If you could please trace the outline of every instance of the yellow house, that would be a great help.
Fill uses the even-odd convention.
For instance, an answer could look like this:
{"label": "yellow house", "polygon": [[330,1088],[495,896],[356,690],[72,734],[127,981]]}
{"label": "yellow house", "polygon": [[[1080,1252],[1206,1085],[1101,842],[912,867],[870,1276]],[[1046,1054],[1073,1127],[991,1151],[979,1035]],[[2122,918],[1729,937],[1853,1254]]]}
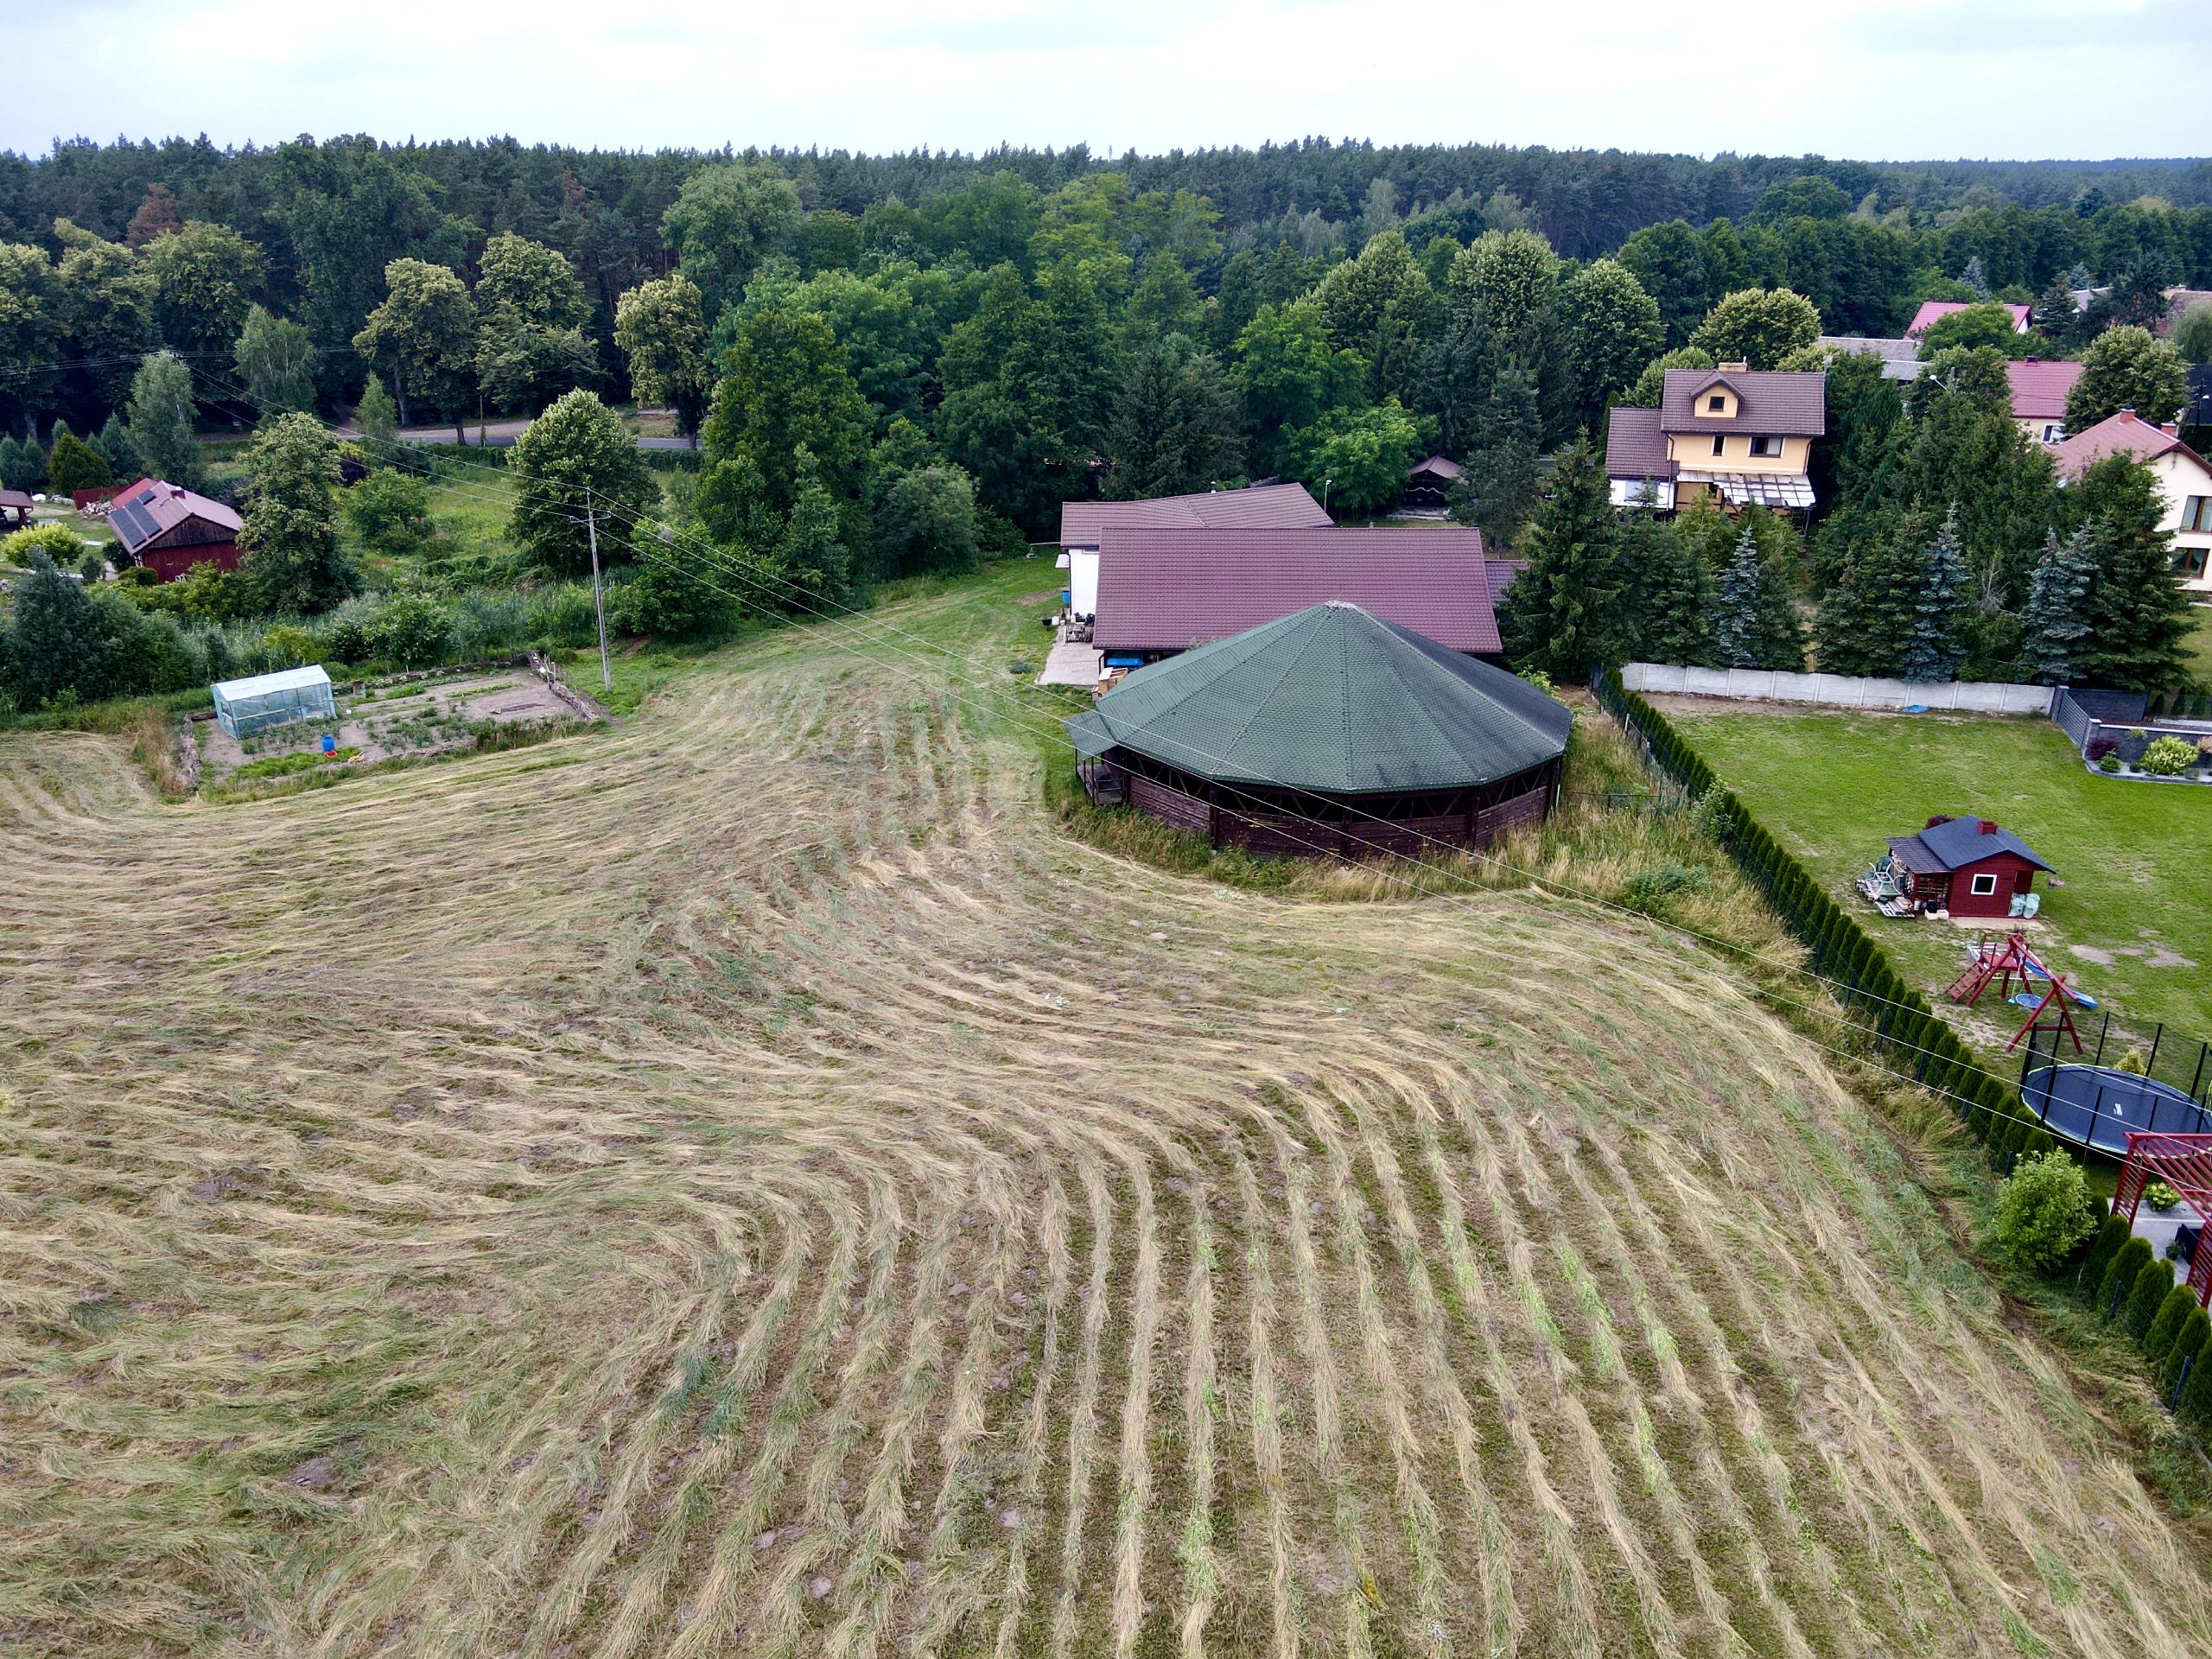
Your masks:
{"label": "yellow house", "polygon": [[1669,370],[1659,409],[1615,408],[1608,423],[1608,472],[1614,504],[1670,510],[1700,494],[1717,493],[1732,505],[1756,503],[1775,508],[1804,509],[1815,504],[1808,473],[1811,442],[1825,431],[1825,373],[1753,371],[1733,362],[1711,370]]}

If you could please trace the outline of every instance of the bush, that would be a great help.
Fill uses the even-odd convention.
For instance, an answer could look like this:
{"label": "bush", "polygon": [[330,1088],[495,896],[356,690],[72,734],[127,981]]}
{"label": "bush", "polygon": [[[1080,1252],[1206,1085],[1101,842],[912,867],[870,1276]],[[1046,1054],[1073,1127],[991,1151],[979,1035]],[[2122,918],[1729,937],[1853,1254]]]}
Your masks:
{"label": "bush", "polygon": [[2158,1367],[2160,1396],[2171,1401],[2177,1385],[2182,1381],[2183,1364],[2193,1359],[2200,1365],[2205,1363],[2207,1343],[2212,1340],[2212,1318],[2201,1307],[2195,1306],[2193,1302]]}
{"label": "bush", "polygon": [[2142,1343],[2147,1361],[2157,1368],[2172,1348],[2190,1315],[2197,1306],[2196,1295],[2184,1282],[2173,1283],[2159,1304]]}
{"label": "bush", "polygon": [[51,489],[64,494],[112,485],[116,480],[107,459],[89,444],[65,429],[58,433],[48,461],[47,473]]}
{"label": "bush", "polygon": [[2142,770],[2158,776],[2178,776],[2196,762],[2198,753],[2195,745],[2178,737],[2169,735],[2159,737],[2148,745],[2139,763]]}
{"label": "bush", "polygon": [[2179,1194],[2166,1183],[2153,1179],[2146,1185],[2141,1195],[2143,1202],[2154,1211],[2162,1213],[2171,1210],[2179,1203]]}
{"label": "bush", "polygon": [[84,540],[64,524],[48,523],[25,527],[0,538],[0,563],[24,568],[30,565],[34,551],[43,550],[58,568],[73,568],[87,550]]}
{"label": "bush", "polygon": [[2169,1293],[2176,1287],[2171,1269],[2162,1262],[2153,1259],[2137,1274],[2119,1319],[2127,1334],[2139,1344],[2145,1342]]}
{"label": "bush", "polygon": [[367,548],[387,557],[405,557],[419,555],[429,543],[433,532],[428,486],[419,479],[396,469],[372,473],[346,491],[341,499],[341,512],[350,531]]}
{"label": "bush", "polygon": [[2094,764],[2100,764],[2107,758],[2116,754],[2120,747],[2116,740],[2102,737],[2090,740],[2083,750],[2085,757]]}
{"label": "bush", "polygon": [[2015,1266],[2044,1275],[2054,1274],[2094,1230],[2087,1180],[2082,1167],[2061,1153],[2023,1160],[2000,1188],[1994,1243],[1999,1254]]}
{"label": "bush", "polygon": [[2119,753],[2108,751],[2096,763],[2099,770],[2106,773],[2116,775],[2123,770],[2123,765]]}
{"label": "bush", "polygon": [[2093,1305],[2098,1314],[2109,1320],[2118,1318],[2124,1310],[2130,1293],[2141,1272],[2153,1262],[2154,1255],[2147,1240],[2132,1236],[2107,1265]]}
{"label": "bush", "polygon": [[373,654],[410,668],[432,665],[447,657],[453,623],[452,613],[437,601],[423,594],[398,594],[389,598],[378,610],[369,634]]}
{"label": "bush", "polygon": [[1660,907],[1660,900],[1670,894],[1706,892],[1710,887],[1710,874],[1703,868],[1668,861],[1636,871],[1622,882],[1619,901],[1629,908],[1648,912]]}
{"label": "bush", "polygon": [[[2206,1338],[2196,1350],[2176,1408],[2178,1417],[2201,1430],[2212,1429],[2212,1338]],[[2180,1369],[2178,1363],[2175,1368],[2177,1376]]]}

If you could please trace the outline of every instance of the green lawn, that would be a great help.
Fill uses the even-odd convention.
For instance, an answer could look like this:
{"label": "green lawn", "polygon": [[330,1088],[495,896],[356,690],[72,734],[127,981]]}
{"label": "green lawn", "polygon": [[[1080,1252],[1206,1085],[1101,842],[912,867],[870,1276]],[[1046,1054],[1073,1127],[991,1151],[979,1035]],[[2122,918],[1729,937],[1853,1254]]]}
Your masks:
{"label": "green lawn", "polygon": [[[1681,728],[1753,811],[1873,929],[1904,971],[1936,1001],[1961,963],[1963,933],[1948,925],[1881,918],[1848,884],[1883,852],[1886,836],[1913,832],[1934,812],[1980,813],[2013,830],[2055,868],[2063,885],[2046,887],[2039,945],[2128,1026],[2144,1034],[2158,1020],[2198,1036],[2212,1036],[2212,789],[2123,782],[2089,774],[2061,731],[2047,721],[1996,718],[1729,712],[1681,717]],[[1987,1050],[2000,1048],[2018,1014],[1988,1001],[1962,1022]]]}
{"label": "green lawn", "polygon": [[2212,606],[2200,606],[2192,612],[2196,626],[2185,644],[2192,662],[2196,679],[2212,687]]}

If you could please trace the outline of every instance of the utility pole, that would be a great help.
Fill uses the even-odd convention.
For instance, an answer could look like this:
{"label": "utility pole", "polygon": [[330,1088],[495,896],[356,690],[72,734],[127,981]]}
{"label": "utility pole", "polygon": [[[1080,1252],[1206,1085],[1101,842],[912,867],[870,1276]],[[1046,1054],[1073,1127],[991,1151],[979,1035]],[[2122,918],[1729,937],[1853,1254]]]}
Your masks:
{"label": "utility pole", "polygon": [[588,538],[589,545],[600,652],[601,659],[603,691],[611,695],[611,677],[600,567],[596,549],[595,515],[592,507],[590,489],[588,486],[585,492],[586,500]]}

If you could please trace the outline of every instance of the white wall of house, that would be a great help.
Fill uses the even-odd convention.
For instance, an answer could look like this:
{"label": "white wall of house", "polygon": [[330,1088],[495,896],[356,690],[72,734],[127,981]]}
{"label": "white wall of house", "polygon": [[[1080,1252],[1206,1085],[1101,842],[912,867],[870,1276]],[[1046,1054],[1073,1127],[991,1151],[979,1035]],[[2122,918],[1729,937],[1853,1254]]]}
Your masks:
{"label": "white wall of house", "polygon": [[1076,615],[1088,618],[1096,615],[1098,583],[1099,556],[1098,551],[1077,549],[1068,552],[1068,590],[1071,595],[1070,607]]}
{"label": "white wall of house", "polygon": [[2182,586],[2194,593],[2212,594],[2212,472],[2191,454],[2177,450],[2160,456],[2150,464],[2168,506],[2161,526],[2172,532]]}

